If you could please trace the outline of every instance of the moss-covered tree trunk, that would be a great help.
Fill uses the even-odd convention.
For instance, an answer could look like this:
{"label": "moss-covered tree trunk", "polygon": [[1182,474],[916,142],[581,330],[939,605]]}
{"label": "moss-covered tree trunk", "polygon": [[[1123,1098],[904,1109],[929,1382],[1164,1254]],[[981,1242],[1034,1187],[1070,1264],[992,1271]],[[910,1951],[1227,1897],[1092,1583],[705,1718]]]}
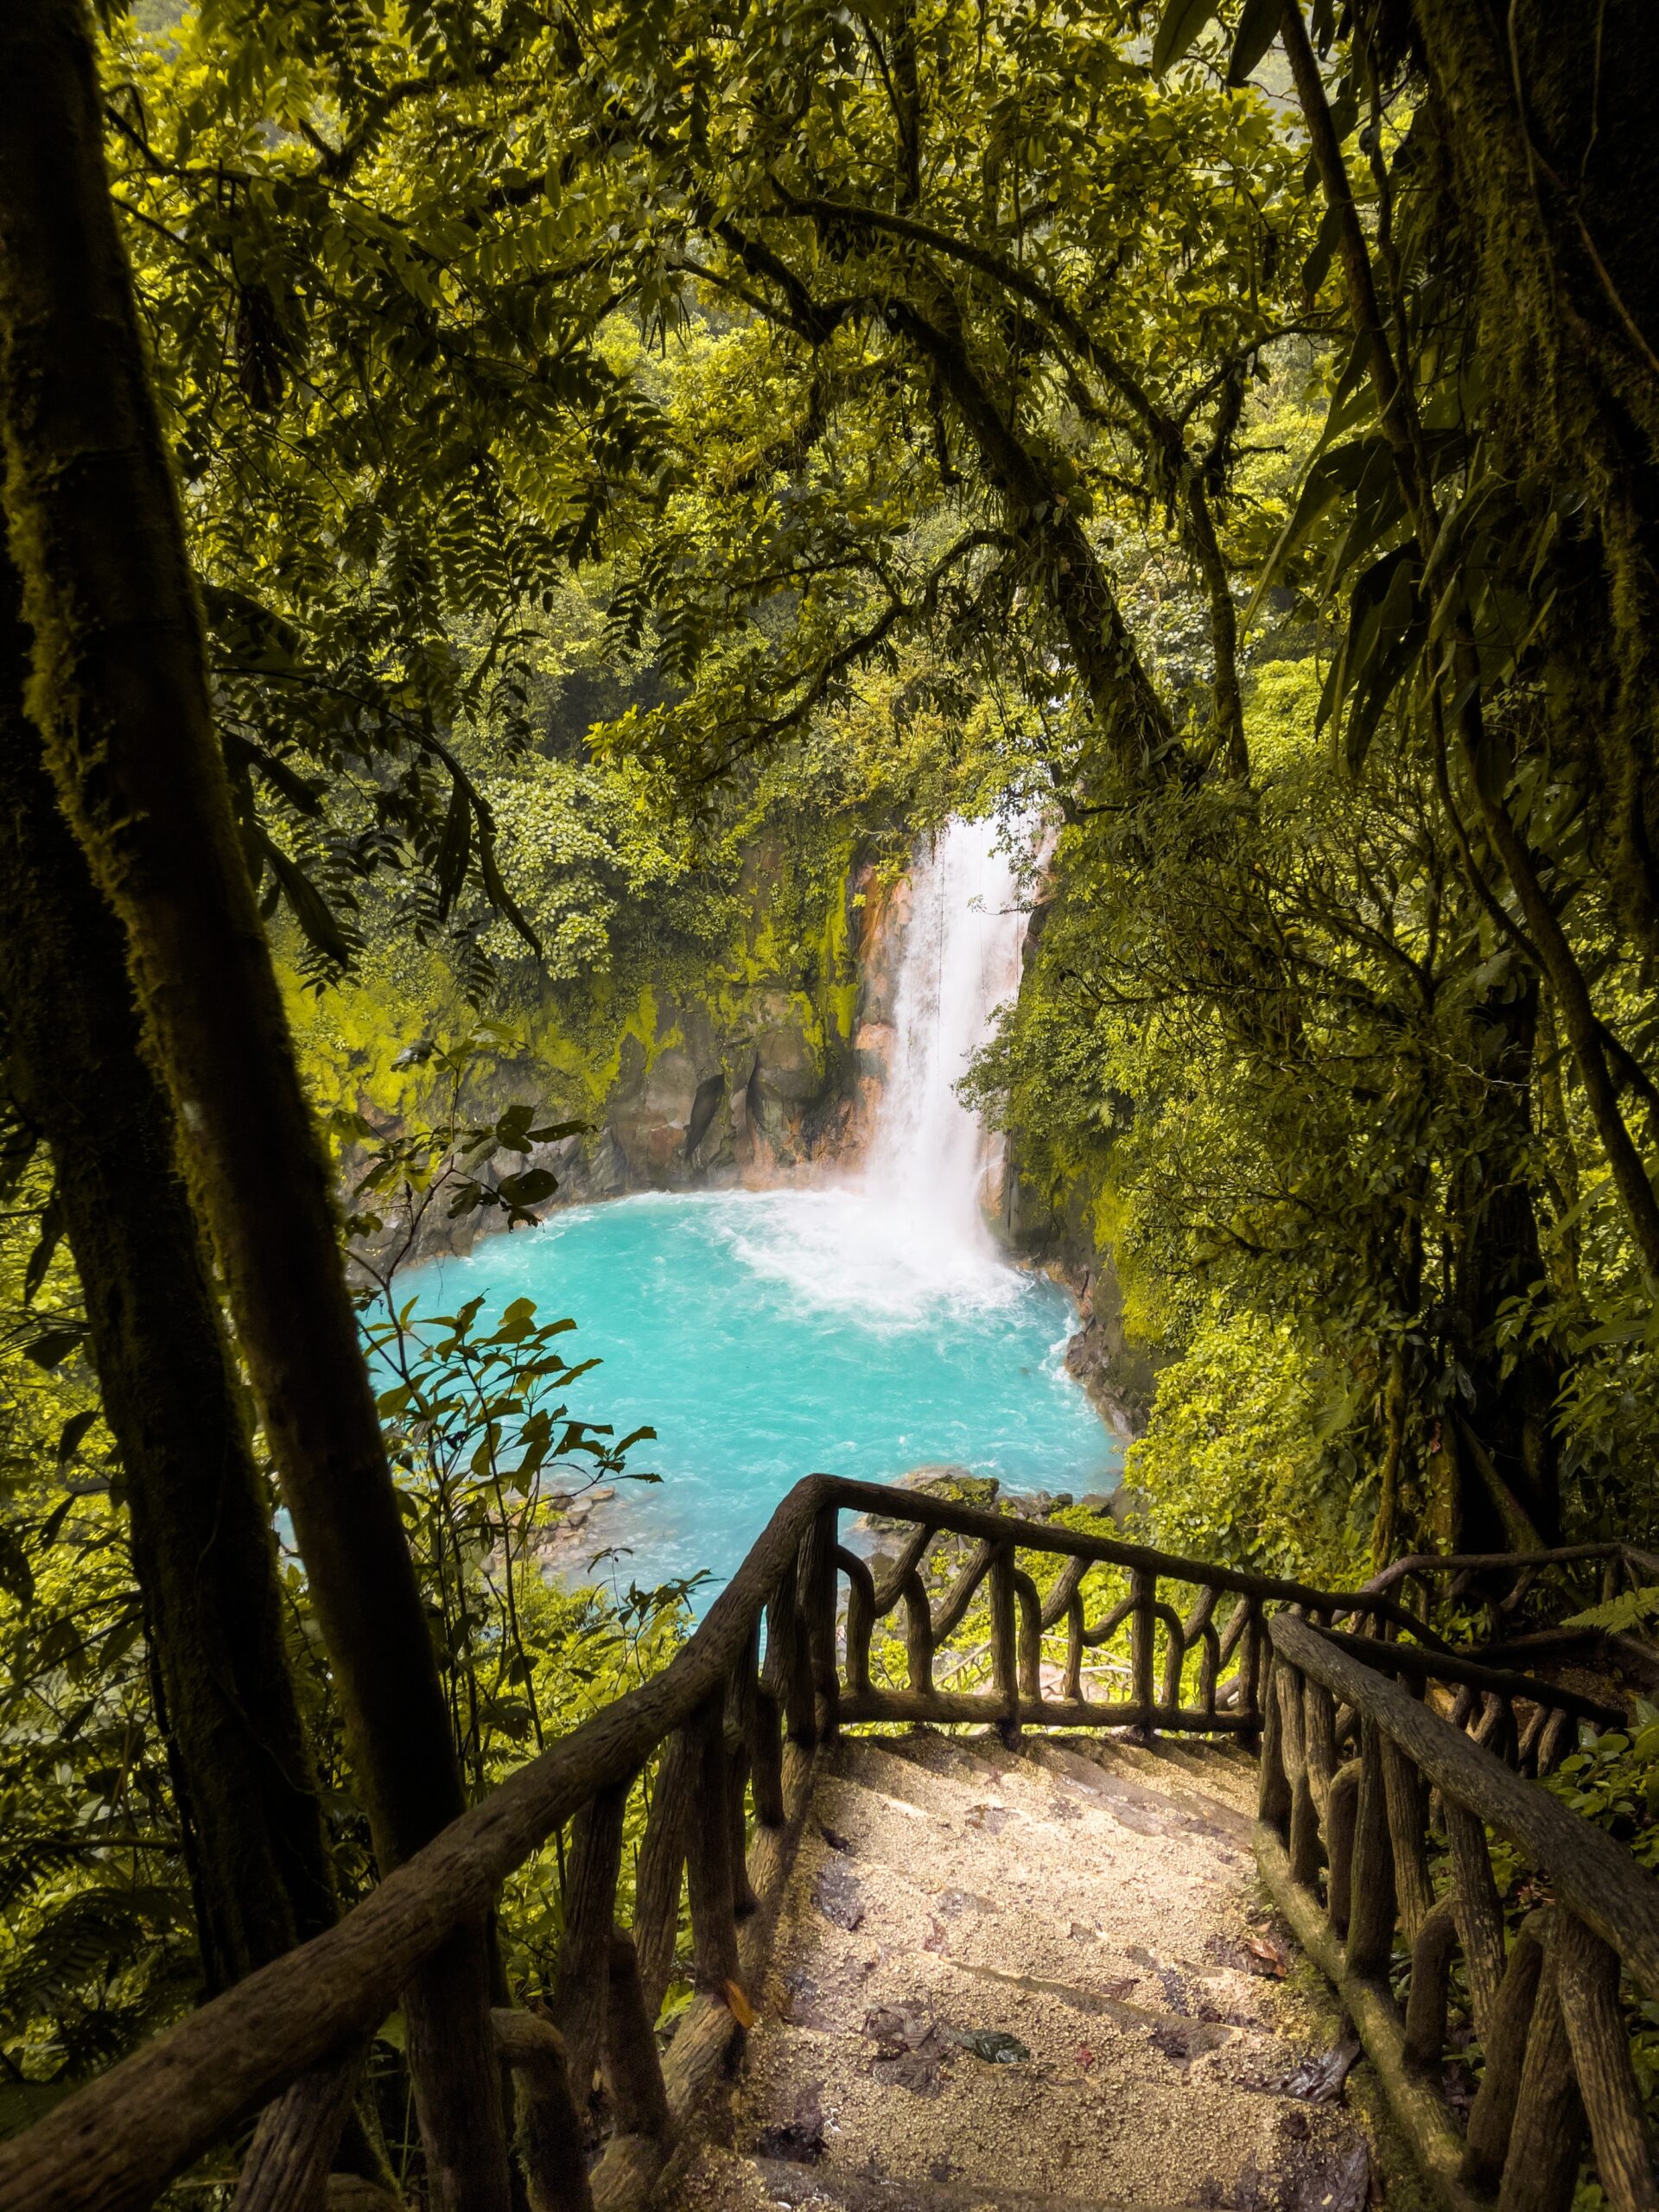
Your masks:
{"label": "moss-covered tree trunk", "polygon": [[[461,1788],[437,1669],[344,1279],[327,1166],[301,1085],[284,1010],[242,852],[211,709],[205,651],[175,486],[156,406],[105,171],[92,32],[84,0],[14,0],[0,15],[0,407],[7,467],[5,507],[35,647],[30,702],[63,802],[100,886],[124,925],[147,1036],[171,1095],[328,1647],[379,1860],[386,1867],[419,1847],[461,1808]],[[456,1940],[406,1994],[410,2051],[435,2203],[505,2212],[509,2194],[499,2078],[490,2056],[488,1943],[482,1928]]]}
{"label": "moss-covered tree trunk", "polygon": [[1456,1353],[1472,1395],[1452,1411],[1456,1433],[1446,1440],[1458,1471],[1458,1543],[1465,1550],[1497,1551],[1560,1541],[1560,1455],[1552,1417],[1563,1378],[1560,1359],[1548,1344],[1505,1341],[1502,1316],[1508,1302],[1535,1289],[1546,1277],[1529,1170],[1534,1148],[1532,1096],[1538,1011],[1538,987],[1523,970],[1521,988],[1511,987],[1476,1010],[1489,1088],[1481,1145],[1463,1165],[1455,1194],[1463,1227],[1453,1269],[1452,1312]]}
{"label": "moss-covered tree trunk", "polygon": [[1576,573],[1547,626],[1553,679],[1546,695],[1558,757],[1587,773],[1604,868],[1622,920],[1650,958],[1659,954],[1659,139],[1651,97],[1659,66],[1659,10],[1649,0],[1605,0],[1594,9],[1563,10],[1553,0],[1414,0],[1413,8],[1472,298],[1474,351],[1489,388],[1488,439],[1506,473],[1580,500]]}
{"label": "moss-covered tree trunk", "polygon": [[167,1750],[181,1811],[207,1986],[220,1988],[332,1923],[335,1905],[315,1785],[284,1646],[274,1534],[197,1225],[175,1162],[168,1099],[143,1057],[122,929],[93,883],[48,776],[39,737],[22,710],[29,652],[16,571],[0,550],[0,1000],[3,1000],[8,1089],[48,1147],[84,1297],[105,1414],[121,1455],[134,1571],[164,1707]]}

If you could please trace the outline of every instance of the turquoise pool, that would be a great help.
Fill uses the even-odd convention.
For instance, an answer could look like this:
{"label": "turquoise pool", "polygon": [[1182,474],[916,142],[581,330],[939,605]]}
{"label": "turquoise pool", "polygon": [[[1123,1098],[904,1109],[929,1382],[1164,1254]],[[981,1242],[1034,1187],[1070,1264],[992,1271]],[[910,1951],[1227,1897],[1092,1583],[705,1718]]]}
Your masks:
{"label": "turquoise pool", "polygon": [[924,1464],[955,1463],[1019,1490],[1106,1490],[1117,1481],[1121,1449],[1061,1364],[1073,1308],[1058,1287],[965,1245],[938,1251],[880,1197],[851,1189],[643,1196],[554,1213],[541,1227],[486,1239],[468,1257],[432,1262],[400,1280],[400,1295],[438,1313],[481,1294],[491,1315],[514,1297],[534,1299],[541,1319],[575,1318],[566,1356],[603,1361],[572,1393],[571,1413],[625,1431],[649,1422],[658,1436],[637,1448],[632,1463],[661,1474],[661,1486],[628,1484],[587,1524],[584,1547],[626,1546],[628,1556],[599,1573],[646,1583],[707,1571],[702,1602],[730,1574],[789,1485],[810,1471],[890,1481]]}

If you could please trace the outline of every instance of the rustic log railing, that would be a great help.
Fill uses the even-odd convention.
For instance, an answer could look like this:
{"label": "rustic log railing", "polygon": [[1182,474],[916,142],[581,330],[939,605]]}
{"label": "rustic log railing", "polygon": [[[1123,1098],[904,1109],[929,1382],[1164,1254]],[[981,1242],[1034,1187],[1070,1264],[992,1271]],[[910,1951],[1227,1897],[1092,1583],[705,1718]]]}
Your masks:
{"label": "rustic log railing", "polygon": [[[1617,2212],[1654,2212],[1659,2196],[1619,1999],[1622,1972],[1650,1998],[1659,1996],[1659,1887],[1611,1838],[1522,1778],[1523,1764],[1548,1763],[1542,1707],[1517,1731],[1514,1707],[1539,1686],[1400,1644],[1336,1634],[1282,1611],[1268,1624],[1272,1656],[1262,1757],[1257,1852],[1264,1876],[1298,1940],[1338,1989],[1446,2212],[1473,2212],[1496,2188],[1500,2212],[1564,2212],[1572,2202],[1586,2129],[1602,2189]],[[1464,2133],[1440,2091],[1452,1955],[1460,1953],[1472,2024],[1485,2065]],[[1511,1936],[1505,1927],[1487,1832],[1519,1852],[1547,1897]],[[1408,1960],[1403,2013],[1389,1986],[1397,1947]],[[1440,1688],[1455,1698],[1451,1719],[1433,1709],[1425,1694]],[[1482,1712],[1478,1742],[1455,1723]]]}
{"label": "rustic log railing", "polygon": [[1448,1634],[1459,1616],[1478,1621],[1480,1646],[1535,1664],[1568,1659],[1599,1643],[1610,1647],[1610,1656],[1634,1662],[1638,1681],[1659,1681],[1659,1650],[1637,1646],[1632,1638],[1560,1625],[1565,1617],[1630,1588],[1659,1584],[1659,1556],[1619,1541],[1565,1546],[1520,1554],[1415,1554],[1395,1560],[1365,1584],[1366,1590],[1408,1602],[1441,1634]]}
{"label": "rustic log railing", "polygon": [[[1376,1848],[1376,1806],[1338,1752],[1375,1689],[1529,1798],[1541,1798],[1462,1732],[1536,1772],[1562,1755],[1579,1720],[1615,1720],[1614,1709],[1528,1677],[1470,1666],[1389,1590],[1332,1592],[915,1493],[814,1476],[794,1488],[687,1645],[665,1670],[523,1767],[380,1885],[337,1927],[241,1982],[83,2089],[0,2151],[0,2212],[128,2212],[258,2117],[237,2192],[237,2212],[318,2212],[365,2051],[414,1971],[460,1929],[487,1919],[503,1882],[569,1825],[563,1946],[546,2015],[505,2006],[494,2016],[499,2055],[513,2086],[519,2171],[532,2212],[629,2212],[650,2192],[698,2097],[750,2016],[810,1787],[816,1751],[845,1723],[918,1721],[1202,1733],[1266,1744],[1264,1835],[1294,1863],[1300,1901],[1325,1850],[1335,1869]],[[486,2167],[427,2175],[435,2212],[506,2212],[510,2177]],[[1280,1725],[1293,1667],[1350,1669],[1344,1713],[1321,1704],[1298,1733]],[[654,2030],[676,1961],[683,1890],[689,1904],[693,1997],[664,2056]],[[1371,1664],[1456,1686],[1455,1729],[1369,1669]],[[620,1862],[633,1792],[645,1801],[630,1925],[618,1925]],[[1449,1959],[1447,1929],[1404,1841],[1401,1887],[1436,1929],[1425,1958]],[[1585,1924],[1648,1974],[1647,1922],[1635,1913],[1636,1939],[1586,1910]],[[1485,2004],[1498,1970],[1488,1914],[1471,1937]],[[1418,1762],[1462,1821],[1461,1768]],[[594,2078],[606,2090],[609,2138],[592,2159]],[[1616,1906],[1653,1887],[1627,1866]],[[1366,1891],[1345,1875],[1332,1891],[1338,1912]],[[1357,1631],[1339,1648],[1307,1624],[1340,1622]],[[897,1554],[860,1550],[901,1529]],[[358,2182],[350,2202],[367,2212],[375,2192]]]}

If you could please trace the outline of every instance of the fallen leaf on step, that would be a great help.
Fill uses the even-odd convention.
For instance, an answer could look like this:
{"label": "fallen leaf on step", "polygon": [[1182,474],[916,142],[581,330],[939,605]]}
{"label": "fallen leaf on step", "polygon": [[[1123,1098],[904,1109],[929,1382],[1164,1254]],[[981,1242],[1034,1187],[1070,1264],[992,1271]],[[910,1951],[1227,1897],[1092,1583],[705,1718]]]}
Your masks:
{"label": "fallen leaf on step", "polygon": [[1013,1816],[1007,1808],[984,1802],[971,1807],[965,1817],[965,1825],[994,1836],[999,1834]]}
{"label": "fallen leaf on step", "polygon": [[814,1901],[818,1910],[833,1924],[850,1932],[861,1925],[864,1917],[862,1894],[858,1880],[843,1866],[833,1862],[820,1870],[814,1885]]}
{"label": "fallen leaf on step", "polygon": [[1076,2057],[1077,2064],[1085,2069],[1091,2068],[1095,2062],[1095,2056],[1090,2046],[1084,2045],[1077,2048]]}
{"label": "fallen leaf on step", "polygon": [[1330,2051],[1303,2062],[1282,2082],[1282,2094],[1308,2101],[1332,2103],[1340,2098],[1345,2080],[1361,2054],[1359,2037],[1350,2030]]}
{"label": "fallen leaf on step", "polygon": [[982,2029],[964,2031],[946,2031],[950,2041],[988,2063],[1013,2064],[1028,2061],[1031,2056],[1028,2047],[1012,2035],[1001,2031]]}
{"label": "fallen leaf on step", "polygon": [[862,2033],[882,2046],[885,2056],[901,2049],[915,2048],[926,2039],[932,2028],[931,2016],[918,2008],[883,2006],[866,2012]]}
{"label": "fallen leaf on step", "polygon": [[938,2097],[943,2089],[942,2063],[946,2054],[946,2044],[928,2012],[914,2007],[880,2007],[867,2013],[862,2031],[878,2045],[868,2069],[871,2077],[883,2087],[896,2087],[923,2097]]}
{"label": "fallen leaf on step", "polygon": [[1252,1962],[1251,1971],[1268,1978],[1284,1980],[1288,1973],[1288,1963],[1279,1946],[1268,1937],[1253,1935],[1245,1937],[1244,1947]]}
{"label": "fallen leaf on step", "polygon": [[1298,2178],[1287,2199],[1290,2212],[1366,2212],[1371,2191],[1372,2174],[1367,2147],[1361,2139],[1338,2147],[1333,2155],[1312,2162]]}
{"label": "fallen leaf on step", "polygon": [[727,1979],[721,1986],[727,2006],[740,2026],[746,2030],[753,2028],[756,2016],[745,1993],[737,1982]]}

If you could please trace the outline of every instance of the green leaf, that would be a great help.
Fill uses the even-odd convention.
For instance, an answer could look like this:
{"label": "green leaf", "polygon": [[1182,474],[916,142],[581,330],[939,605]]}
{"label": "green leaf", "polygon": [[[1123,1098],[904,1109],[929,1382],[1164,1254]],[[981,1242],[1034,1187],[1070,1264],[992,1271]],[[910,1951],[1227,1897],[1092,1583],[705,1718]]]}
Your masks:
{"label": "green leaf", "polygon": [[47,1330],[23,1347],[27,1357],[36,1365],[48,1370],[56,1367],[81,1345],[84,1332],[79,1325]]}
{"label": "green leaf", "polygon": [[23,1304],[30,1303],[44,1279],[62,1236],[65,1225],[60,1192],[55,1183],[41,1217],[36,1243],[31,1250],[26,1265],[23,1285]]}
{"label": "green leaf", "polygon": [[1304,296],[1310,305],[1315,301],[1325,282],[1341,234],[1341,216],[1338,208],[1327,207],[1322,218],[1313,246],[1303,265],[1301,275],[1301,283]]}
{"label": "green leaf", "polygon": [[1639,1586],[1567,1618],[1562,1625],[1623,1632],[1659,1617],[1659,1584]]}
{"label": "green leaf", "polygon": [[1152,44],[1151,66],[1154,74],[1160,77],[1187,51],[1217,12],[1216,0],[1169,0]]}
{"label": "green leaf", "polygon": [[557,1178],[546,1168],[532,1168],[504,1179],[498,1186],[500,1197],[513,1207],[523,1207],[536,1204],[550,1196],[557,1189]]}
{"label": "green leaf", "polygon": [[289,906],[296,921],[308,942],[330,963],[343,969],[350,963],[353,948],[334,911],[304,871],[262,831],[257,832],[260,850]]}
{"label": "green leaf", "polygon": [[61,1468],[73,1458],[80,1443],[99,1416],[99,1410],[95,1408],[84,1410],[71,1416],[66,1421],[60,1432],[56,1452],[57,1465]]}
{"label": "green leaf", "polygon": [[464,884],[471,848],[473,810],[470,786],[458,776],[454,783],[435,864],[440,918],[448,919]]}
{"label": "green leaf", "polygon": [[1230,58],[1225,82],[1235,89],[1244,86],[1271,46],[1278,32],[1286,0],[1245,0]]}
{"label": "green leaf", "polygon": [[14,1598],[22,1610],[27,1611],[33,1600],[35,1586],[32,1567],[22,1543],[4,1522],[0,1522],[0,1588]]}

